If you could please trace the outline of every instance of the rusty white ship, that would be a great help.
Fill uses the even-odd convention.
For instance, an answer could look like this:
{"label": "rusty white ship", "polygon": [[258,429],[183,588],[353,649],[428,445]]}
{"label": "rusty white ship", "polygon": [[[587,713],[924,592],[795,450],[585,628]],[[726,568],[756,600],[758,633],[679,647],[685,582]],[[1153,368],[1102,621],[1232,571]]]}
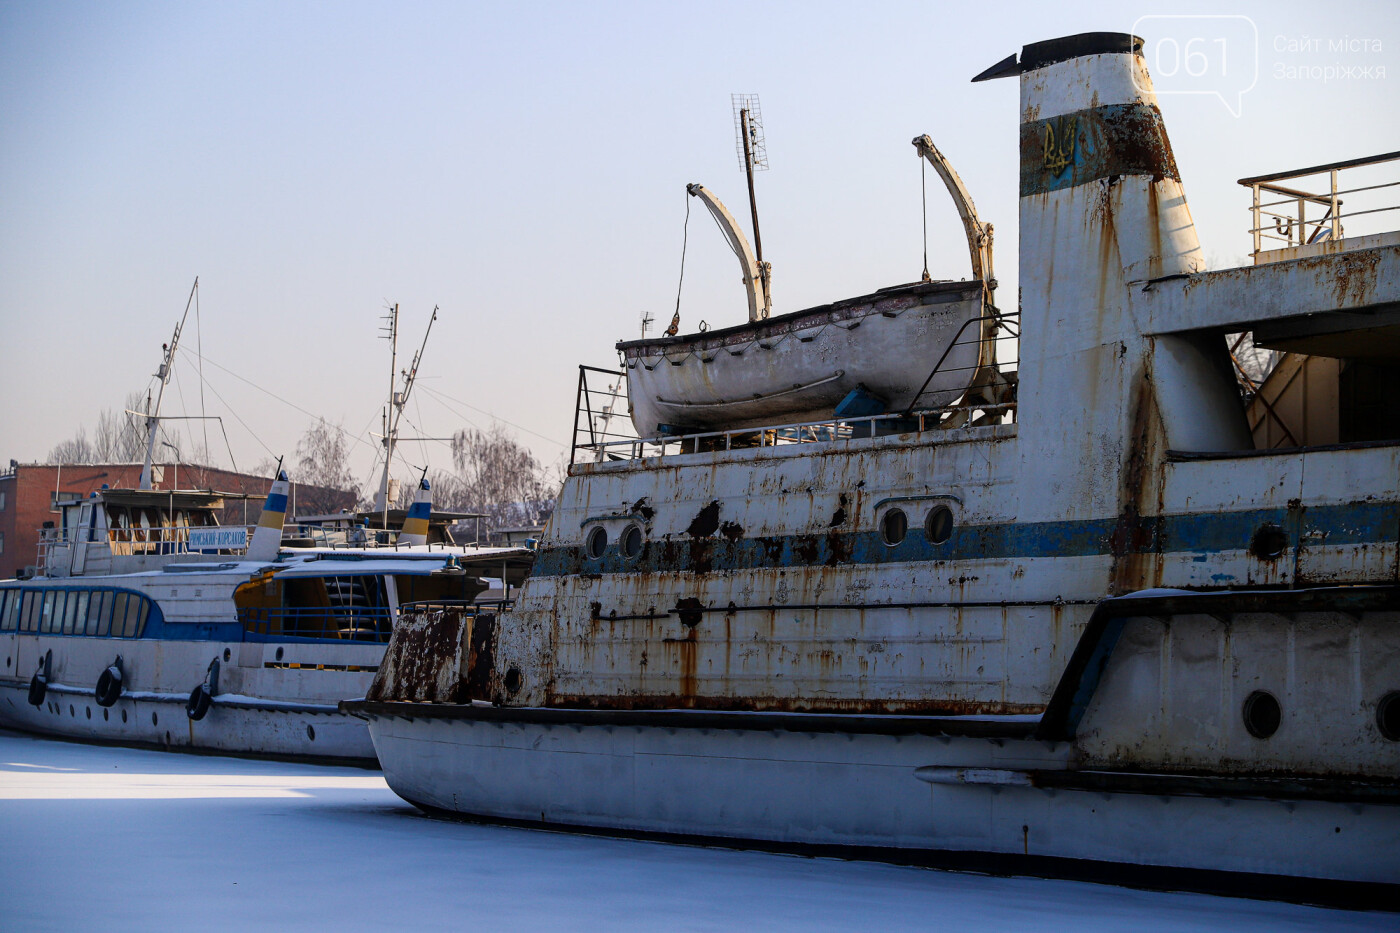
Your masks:
{"label": "rusty white ship", "polygon": [[[416,806],[472,818],[865,854],[958,867],[1123,879],[1139,884],[1394,906],[1400,893],[1400,428],[1390,384],[1400,360],[1400,235],[1345,236],[1335,165],[1329,194],[1303,194],[1314,214],[1283,225],[1279,177],[1253,179],[1255,265],[1208,272],[1137,37],[1099,32],[1031,44],[978,77],[1018,76],[1020,87],[1020,312],[1000,311],[977,285],[917,285],[816,310],[880,315],[882,302],[974,301],[976,357],[963,400],[943,407],[885,399],[883,412],[787,419],[788,409],[733,408],[701,434],[658,435],[658,424],[696,425],[655,404],[697,384],[681,374],[659,388],[640,361],[683,348],[697,373],[724,333],[622,346],[638,439],[614,441],[587,394],[584,440],[516,607],[497,616],[428,612],[402,617],[367,699],[343,706],[367,720],[389,785]],[[1231,362],[1240,333],[1302,361],[1331,361],[1333,416],[1288,428],[1302,383],[1250,382],[1247,405]],[[905,384],[916,388],[942,360],[926,348],[905,357]],[[1019,359],[997,361],[986,343],[1019,335]],[[1286,232],[1287,246],[1266,251],[1259,238]],[[1260,442],[1281,424],[1289,435],[1280,446]],[[860,365],[830,362],[858,385]]]}
{"label": "rusty white ship", "polygon": [[[321,516],[322,523],[284,526],[290,485],[284,471],[273,481],[255,528],[218,524],[225,493],[154,488],[151,456],[161,418],[159,398],[147,419],[147,455],[137,489],[102,489],[86,498],[54,501],[60,518],[41,540],[37,577],[0,582],[0,726],[77,739],[280,756],[374,760],[374,748],[364,723],[338,709],[338,701],[366,694],[399,613],[413,604],[453,602],[471,613],[488,577],[522,580],[531,555],[525,549],[455,546],[445,526],[457,513],[434,512],[425,478],[408,510],[387,509],[388,469],[384,471],[379,508],[341,529],[355,513]],[[170,375],[181,328],[177,327],[157,374],[162,390]]]}

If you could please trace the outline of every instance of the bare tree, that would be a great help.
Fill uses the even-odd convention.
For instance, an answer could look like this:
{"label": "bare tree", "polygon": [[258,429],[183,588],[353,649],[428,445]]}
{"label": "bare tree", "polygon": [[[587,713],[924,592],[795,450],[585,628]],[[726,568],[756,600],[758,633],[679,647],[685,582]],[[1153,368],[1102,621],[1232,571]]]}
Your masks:
{"label": "bare tree", "polygon": [[453,435],[452,446],[455,475],[438,474],[434,488],[434,502],[455,510],[488,514],[491,529],[537,523],[552,509],[556,492],[547,470],[499,424],[488,431],[460,430]]}
{"label": "bare tree", "polygon": [[60,442],[51,449],[47,457],[50,463],[73,464],[82,464],[98,462],[93,455],[93,446],[87,439],[85,430],[81,425],[75,435],[70,439]]}
{"label": "bare tree", "polygon": [[349,451],[345,432],[340,425],[331,425],[321,418],[304,433],[297,446],[298,463],[292,478],[298,483],[322,488],[320,490],[302,489],[298,491],[298,511],[305,513],[329,512],[340,507],[347,491],[355,500],[359,499],[359,488],[349,466]]}

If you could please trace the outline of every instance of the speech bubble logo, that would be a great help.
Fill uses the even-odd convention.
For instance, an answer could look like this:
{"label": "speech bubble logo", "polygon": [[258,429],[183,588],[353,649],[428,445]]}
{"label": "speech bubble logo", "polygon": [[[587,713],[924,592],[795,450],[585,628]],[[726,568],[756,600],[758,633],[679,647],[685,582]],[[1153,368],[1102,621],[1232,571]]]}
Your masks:
{"label": "speech bubble logo", "polygon": [[1229,14],[1200,15],[1182,14],[1162,14],[1141,16],[1132,25],[1132,33],[1144,39],[1143,52],[1156,94],[1215,95],[1236,118],[1241,115],[1244,95],[1256,86],[1258,78],[1259,44],[1257,26],[1249,16]]}

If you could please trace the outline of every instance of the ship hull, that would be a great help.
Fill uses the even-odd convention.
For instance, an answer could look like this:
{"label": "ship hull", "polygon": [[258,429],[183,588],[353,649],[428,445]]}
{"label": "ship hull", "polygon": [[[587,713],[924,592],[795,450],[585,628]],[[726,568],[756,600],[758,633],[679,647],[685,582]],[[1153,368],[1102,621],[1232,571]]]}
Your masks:
{"label": "ship hull", "polygon": [[[1002,784],[930,783],[917,777],[920,769],[985,769],[989,774],[1065,770],[1069,746],[1031,740],[920,734],[860,734],[854,721],[841,731],[808,731],[755,721],[684,728],[672,718],[656,725],[492,717],[438,714],[409,704],[373,704],[364,708],[388,783],[400,796],[425,809],[481,819],[793,848],[838,849],[958,867],[1108,877],[1167,887],[1210,887],[1204,874],[1193,880],[1180,872],[1238,874],[1263,893],[1323,900],[1330,896],[1396,898],[1400,856],[1392,843],[1400,833],[1400,807],[1286,799],[1239,799],[1180,793],[1124,793]],[[1382,886],[1365,895],[1346,883]],[[1261,874],[1274,880],[1259,888]]]}
{"label": "ship hull", "polygon": [[[364,723],[337,710],[339,699],[364,695],[383,654],[383,645],[280,644],[207,641],[174,641],[5,634],[0,639],[8,669],[0,677],[0,727],[81,740],[284,757],[354,759],[373,764],[374,750]],[[205,681],[211,661],[220,661],[220,685],[202,719],[192,719],[185,710],[191,692]],[[103,671],[120,655],[125,676],[123,690],[109,708],[97,703],[97,685]],[[48,656],[49,673],[39,705],[30,704],[30,679]]]}

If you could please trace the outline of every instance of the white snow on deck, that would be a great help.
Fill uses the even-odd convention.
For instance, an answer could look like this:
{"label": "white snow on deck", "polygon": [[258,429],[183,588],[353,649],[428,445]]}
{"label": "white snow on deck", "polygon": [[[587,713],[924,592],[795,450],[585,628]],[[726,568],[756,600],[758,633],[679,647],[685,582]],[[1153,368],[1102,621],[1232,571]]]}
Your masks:
{"label": "white snow on deck", "polygon": [[1074,933],[1176,931],[1299,933],[1303,931],[1395,931],[1400,925],[1396,915],[1321,910],[1302,906],[1021,878],[998,878],[859,862],[671,845],[459,823],[426,818],[391,794],[379,772],[72,744],[0,732],[0,930],[122,931],[291,929],[366,930],[893,930]]}

